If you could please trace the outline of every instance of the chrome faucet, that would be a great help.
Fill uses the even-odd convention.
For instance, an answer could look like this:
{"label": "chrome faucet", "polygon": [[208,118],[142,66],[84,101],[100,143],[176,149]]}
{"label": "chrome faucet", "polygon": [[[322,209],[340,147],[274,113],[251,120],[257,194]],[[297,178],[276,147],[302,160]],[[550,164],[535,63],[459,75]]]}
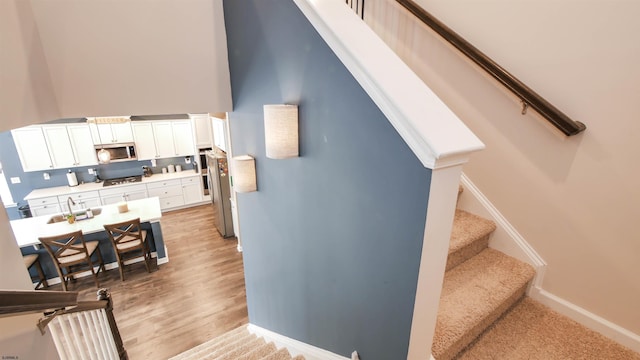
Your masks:
{"label": "chrome faucet", "polygon": [[72,207],[72,205],[76,205],[76,204],[71,197],[70,195],[67,200],[67,204],[69,209],[69,214],[73,214]]}

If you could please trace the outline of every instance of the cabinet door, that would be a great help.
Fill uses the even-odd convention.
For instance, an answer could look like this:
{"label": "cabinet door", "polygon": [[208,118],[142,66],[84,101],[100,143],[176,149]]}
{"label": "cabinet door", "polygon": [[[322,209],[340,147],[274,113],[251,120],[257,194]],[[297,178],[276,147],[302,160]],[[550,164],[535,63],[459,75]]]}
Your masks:
{"label": "cabinet door", "polygon": [[185,204],[190,204],[197,203],[202,201],[201,193],[201,187],[199,183],[195,183],[193,184],[187,184],[183,185],[183,196]]}
{"label": "cabinet door", "polygon": [[148,122],[135,122],[131,124],[136,146],[138,160],[147,160],[154,159],[158,157],[156,150],[156,146],[153,129],[152,123]]}
{"label": "cabinet door", "polygon": [[213,135],[212,126],[210,118],[208,114],[194,114],[190,115],[194,123],[195,132],[196,146],[201,148],[206,147],[211,147],[213,144]]}
{"label": "cabinet door", "polygon": [[212,121],[214,140],[214,145],[222,150],[226,152],[227,151],[226,146],[226,135],[225,120],[211,117]]}
{"label": "cabinet door", "polygon": [[175,156],[183,156],[194,155],[195,151],[195,147],[191,122],[187,120],[183,121],[173,121],[172,126],[175,150]]}
{"label": "cabinet door", "polygon": [[53,168],[53,164],[51,160],[45,138],[43,133],[41,127],[27,127],[25,128],[16,129],[11,131],[22,166],[25,172],[33,171],[48,170]]}
{"label": "cabinet door", "polygon": [[98,135],[98,144],[104,144],[113,143],[115,142],[115,138],[112,131],[111,124],[96,124]]}
{"label": "cabinet door", "polygon": [[122,123],[118,123],[110,124],[114,142],[118,143],[122,143],[133,142],[134,139],[130,122],[124,122]]}
{"label": "cabinet door", "polygon": [[73,153],[67,130],[65,125],[58,126],[43,126],[42,129],[46,140],[53,165],[54,168],[65,168],[77,166],[77,163]]}
{"label": "cabinet door", "polygon": [[170,121],[160,121],[152,123],[153,127],[153,133],[155,137],[156,149],[156,153],[159,158],[175,157],[176,155],[174,143],[173,129]]}
{"label": "cabinet door", "polygon": [[[94,209],[100,207],[102,204],[99,198],[90,198],[88,199],[84,199],[80,201],[77,201],[74,207],[72,204],[73,212],[77,212],[89,208]],[[63,212],[69,212],[68,205],[66,201],[59,204]]]}
{"label": "cabinet door", "polygon": [[93,143],[90,129],[88,124],[78,124],[76,125],[67,125],[67,131],[76,162],[76,166],[90,166],[98,164],[96,153]]}
{"label": "cabinet door", "polygon": [[34,207],[30,207],[31,212],[34,217],[46,215],[50,215],[57,214],[61,213],[60,208],[58,204],[55,204],[51,205],[46,205]]}

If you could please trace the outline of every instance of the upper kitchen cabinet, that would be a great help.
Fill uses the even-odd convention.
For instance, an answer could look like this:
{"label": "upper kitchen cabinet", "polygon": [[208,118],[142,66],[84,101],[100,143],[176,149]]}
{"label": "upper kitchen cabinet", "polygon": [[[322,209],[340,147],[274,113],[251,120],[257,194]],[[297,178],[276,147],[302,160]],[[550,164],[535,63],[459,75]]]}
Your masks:
{"label": "upper kitchen cabinet", "polygon": [[138,159],[143,160],[193,155],[195,152],[194,137],[190,120],[162,120],[160,121],[136,121],[132,123],[132,128],[137,150]]}
{"label": "upper kitchen cabinet", "polygon": [[33,126],[16,129],[11,131],[22,167],[25,172],[34,171],[53,169],[53,165],[42,129],[40,126]]}
{"label": "upper kitchen cabinet", "polygon": [[208,114],[189,114],[189,116],[192,120],[194,124],[196,146],[199,148],[210,148],[213,143],[213,133],[211,120]]}
{"label": "upper kitchen cabinet", "polygon": [[123,143],[127,143],[134,142],[134,138],[130,122],[115,123],[90,124],[91,128],[91,133],[94,144]]}
{"label": "upper kitchen cabinet", "polygon": [[71,124],[66,126],[71,146],[77,166],[90,166],[98,164],[98,161],[91,135],[90,126],[87,124]]}
{"label": "upper kitchen cabinet", "polygon": [[27,127],[13,130],[12,134],[24,172],[94,165],[98,164],[88,125],[84,124],[70,124],[68,125],[48,125]]}
{"label": "upper kitchen cabinet", "polygon": [[213,129],[214,145],[220,149],[226,152],[227,151],[226,136],[226,120],[219,118],[215,117],[211,117],[211,120]]}

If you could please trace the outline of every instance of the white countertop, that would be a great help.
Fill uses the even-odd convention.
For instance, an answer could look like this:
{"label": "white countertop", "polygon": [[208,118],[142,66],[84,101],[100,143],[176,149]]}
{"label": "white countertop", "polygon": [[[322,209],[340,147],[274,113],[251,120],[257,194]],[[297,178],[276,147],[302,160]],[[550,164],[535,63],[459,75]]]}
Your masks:
{"label": "white countertop", "polygon": [[50,236],[82,230],[84,234],[94,233],[104,231],[104,224],[115,223],[140,217],[141,222],[150,222],[159,220],[162,216],[158,197],[151,197],[127,202],[129,211],[125,213],[119,213],[117,208],[118,204],[107,205],[101,206],[102,212],[90,219],[83,220],[79,220],[71,224],[65,221],[51,224],[46,223],[54,215],[50,215],[14,220],[10,221],[17,243],[21,247],[40,244],[38,237],[43,236]]}
{"label": "white countertop", "polygon": [[118,185],[103,186],[103,182],[97,183],[84,183],[74,187],[62,186],[48,188],[36,189],[30,192],[23,200],[31,200],[45,197],[71,195],[74,194],[89,191],[94,191],[138,184],[143,184],[174,179],[179,179],[194,176],[200,176],[200,174],[191,169],[179,172],[162,174],[154,174],[149,177],[142,177],[142,182],[137,182]]}

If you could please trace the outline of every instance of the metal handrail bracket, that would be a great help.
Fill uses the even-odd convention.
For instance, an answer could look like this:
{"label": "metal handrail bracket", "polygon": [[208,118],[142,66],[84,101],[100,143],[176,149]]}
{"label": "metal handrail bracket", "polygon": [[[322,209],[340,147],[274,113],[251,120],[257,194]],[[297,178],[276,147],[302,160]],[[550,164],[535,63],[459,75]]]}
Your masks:
{"label": "metal handrail bracket", "polygon": [[581,122],[572,120],[566,115],[486,55],[417,4],[411,0],[395,0],[402,6],[470,59],[517,96],[522,102],[522,114],[526,113],[527,108],[531,108],[535,110],[552,124],[566,135],[571,136],[578,134],[586,129],[586,125]]}

